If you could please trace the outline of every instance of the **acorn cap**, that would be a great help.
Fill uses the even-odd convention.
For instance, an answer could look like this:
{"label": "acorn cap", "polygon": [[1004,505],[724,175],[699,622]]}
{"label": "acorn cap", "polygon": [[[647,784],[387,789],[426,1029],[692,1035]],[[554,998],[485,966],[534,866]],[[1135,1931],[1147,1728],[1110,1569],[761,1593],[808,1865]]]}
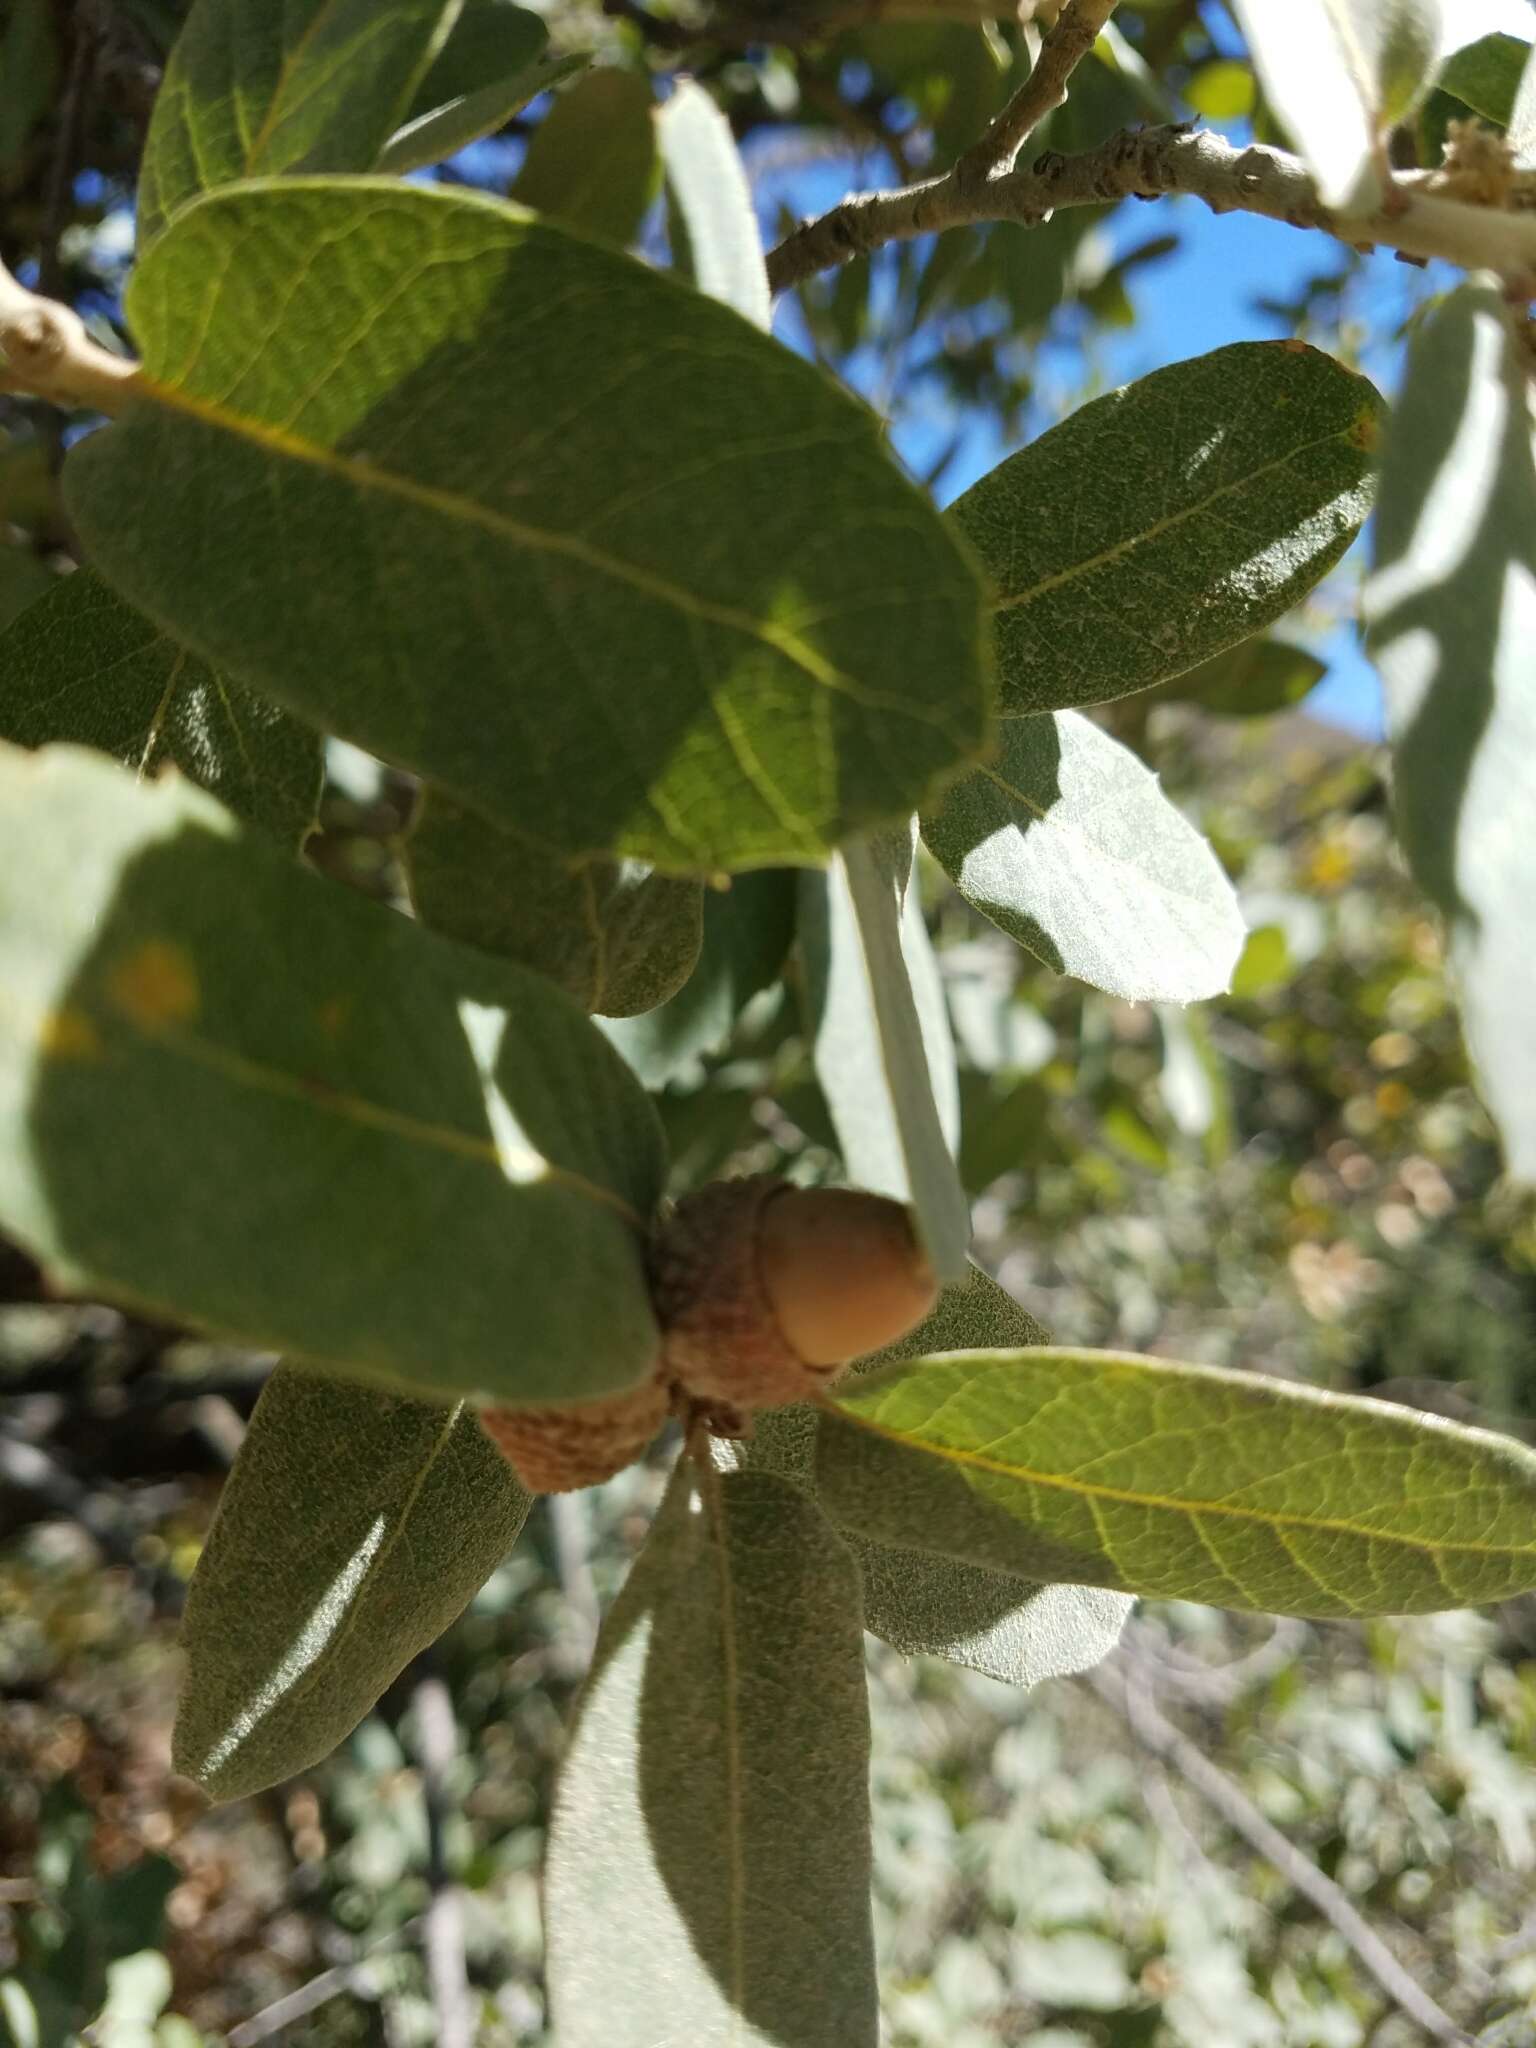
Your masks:
{"label": "acorn cap", "polygon": [[636,1460],[655,1438],[669,1411],[669,1390],[660,1370],[641,1386],[602,1398],[565,1407],[520,1408],[494,1407],[480,1410],[480,1424],[513,1467],[521,1483],[533,1493],[566,1492],[602,1483]]}
{"label": "acorn cap", "polygon": [[797,1188],[773,1175],[712,1184],[680,1202],[659,1236],[653,1261],[656,1308],[663,1330],[665,1368],[690,1396],[748,1411],[801,1401],[825,1385],[840,1365],[892,1342],[927,1316],[937,1296],[936,1282],[901,1203],[858,1191]]}

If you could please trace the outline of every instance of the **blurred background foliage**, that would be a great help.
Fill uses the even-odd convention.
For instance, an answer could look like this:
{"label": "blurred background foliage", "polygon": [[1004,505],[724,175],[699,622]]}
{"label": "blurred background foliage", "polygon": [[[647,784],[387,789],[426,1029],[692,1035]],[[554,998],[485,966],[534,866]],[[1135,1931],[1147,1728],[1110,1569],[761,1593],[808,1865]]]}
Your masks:
{"label": "blurred background foliage", "polygon": [[[660,1459],[591,1494],[540,1504],[516,1553],[331,1761],[286,1788],[212,1813],[168,1772],[176,1613],[268,1360],[51,1294],[21,1254],[0,1249],[0,2043],[162,2043],[428,2044],[441,2038],[423,1959],[423,1926],[447,1885],[462,1887],[475,2040],[543,2042],[538,1866],[562,1727],[602,1606],[620,1582],[660,1491]],[[1058,1338],[1265,1370],[1529,1433],[1536,1402],[1536,1209],[1508,1185],[1468,1076],[1432,926],[1394,853],[1370,704],[1355,691],[1348,732],[1297,708],[1326,666],[1349,672],[1347,578],[1283,638],[1101,714],[1208,831],[1241,889],[1252,933],[1231,997],[1192,1013],[1121,1005],[1038,967],[923,874],[963,1065],[966,1177],[983,1259]],[[1143,1608],[1110,1667],[1030,1696],[873,1644],[877,1917],[891,2048],[1394,2048],[1425,2039],[1374,1976],[1349,1910],[1458,2021],[1490,2044],[1536,2040],[1536,1605],[1363,1628],[1262,1623],[1189,1608]],[[1001,452],[1121,375],[1232,337],[1168,326],[1205,223],[1135,207],[899,247],[812,285],[779,311],[779,332],[861,389],[889,420],[896,452],[946,499]],[[555,9],[551,40],[638,77],[686,68],[714,90],[741,136],[768,233],[855,185],[903,179],[954,158],[1027,62],[1026,29],[966,0],[631,4]],[[112,335],[132,248],[132,179],[163,56],[183,10],[172,0],[11,0],[0,29],[0,254]],[[717,898],[711,972],[622,1039],[659,1089],[682,1186],[731,1169],[836,1170],[804,1033],[785,877],[762,876],[757,958],[733,957]],[[1241,134],[1266,130],[1224,9],[1205,0],[1129,4],[1044,140],[1071,149],[1138,119],[1198,114]],[[1374,367],[1435,280],[1298,236],[1240,301],[1247,333],[1303,333]],[[0,395],[0,618],[26,604],[74,559],[56,476],[73,423]],[[337,746],[313,862],[340,881],[398,901],[395,848],[412,800],[403,780]],[[548,101],[433,174],[507,190]],[[662,260],[666,223],[652,208],[640,250]],[[1276,1857],[1267,1821],[1306,1863]],[[1227,1790],[1186,1767],[1193,1747]]]}

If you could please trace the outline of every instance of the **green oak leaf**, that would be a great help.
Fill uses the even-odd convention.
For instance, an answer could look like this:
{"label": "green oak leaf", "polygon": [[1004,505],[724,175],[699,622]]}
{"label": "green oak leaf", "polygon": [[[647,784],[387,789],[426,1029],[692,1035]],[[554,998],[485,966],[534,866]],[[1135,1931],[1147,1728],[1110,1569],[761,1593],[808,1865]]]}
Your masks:
{"label": "green oak leaf", "polygon": [[1536,1180],[1536,950],[1530,942],[1536,859],[1530,824],[1536,804],[1536,680],[1531,663],[1536,621],[1536,457],[1525,361],[1495,288],[1470,284],[1448,298],[1415,333],[1385,455],[1373,574],[1365,591],[1370,647],[1384,684],[1394,765],[1393,802],[1398,830],[1415,877],[1448,921],[1450,964],[1473,1062],[1515,1175]]}
{"label": "green oak leaf", "polygon": [[513,0],[463,0],[445,40],[441,42],[433,62],[420,80],[406,115],[413,120],[529,68],[545,52],[549,31],[543,17]]}
{"label": "green oak leaf", "polygon": [[[310,720],[438,782],[459,800],[567,857],[624,854],[682,873],[814,861],[856,830],[910,813],[985,744],[989,696],[976,575],[942,521],[888,460],[873,416],[734,313],[646,267],[489,200],[386,180],[278,181],[218,192],[187,211],[138,266],[128,299],[150,380],[124,417],[71,452],[66,493],[95,565],[127,596],[197,651]],[[292,578],[295,549],[326,564],[323,578]],[[700,456],[699,379],[708,381],[708,457]]]}
{"label": "green oak leaf", "polygon": [[648,76],[606,67],[589,71],[557,99],[535,132],[509,195],[514,201],[564,225],[624,248],[632,241],[659,187],[660,171],[653,98]]}
{"label": "green oak leaf", "polygon": [[558,860],[538,844],[494,825],[430,787],[424,792],[403,855],[413,905],[423,922],[448,936],[481,947],[550,977],[588,1011],[621,1018],[655,1009],[682,987],[697,961],[702,939],[702,882],[662,875],[638,862],[589,861],[576,867]]}
{"label": "green oak leaf", "polygon": [[1211,715],[1243,718],[1269,716],[1300,703],[1326,674],[1327,664],[1309,651],[1275,638],[1255,637],[1153,688],[1139,699],[1142,705],[1170,701],[1194,703]]}
{"label": "green oak leaf", "polygon": [[171,766],[205,788],[239,816],[292,846],[302,842],[314,825],[324,776],[319,734],[191,654],[87,569],[53,581],[46,594],[0,636],[0,738],[28,748],[65,741],[97,747],[146,778]]}
{"label": "green oak leaf", "polygon": [[66,1283],[405,1390],[527,1403],[588,1399],[637,1383],[651,1368],[657,1340],[644,1267],[645,1233],[665,1172],[660,1128],[638,1084],[577,1006],[542,977],[439,938],[391,910],[302,869],[185,782],[140,783],[98,755],[61,747],[32,754],[0,747],[0,1223]]}
{"label": "green oak leaf", "polygon": [[1246,936],[1237,895],[1209,844],[1162,792],[1157,778],[1133,753],[1078,713],[1065,712],[1008,720],[996,758],[958,782],[921,822],[924,841],[967,902],[1048,965],[1125,999],[1188,1002],[1226,991]]}
{"label": "green oak leaf", "polygon": [[350,1733],[404,1666],[448,1627],[513,1546],[532,1502],[468,1405],[410,1401],[291,1365],[273,1374],[256,1406],[190,1585],[179,1641],[186,1666],[173,1744],[173,1766],[219,1801],[247,1796],[318,1763]]}
{"label": "green oak leaf", "polygon": [[647,1088],[656,1089],[681,1076],[697,1076],[703,1058],[724,1051],[742,1011],[751,999],[780,980],[794,938],[797,877],[790,869],[767,869],[734,877],[726,889],[708,888],[704,893],[701,947],[693,971],[673,996],[648,1014],[605,1022],[602,1028]]}
{"label": "green oak leaf", "polygon": [[1531,55],[1531,44],[1507,33],[1488,33],[1450,55],[1439,78],[1440,88],[1488,121],[1502,128],[1509,127],[1523,72]]}
{"label": "green oak leaf", "polygon": [[801,1490],[762,1472],[700,1475],[680,1465],[649,1538],[602,1632],[557,1789],[546,1862],[547,1963],[552,2011],[562,2048],[611,2048],[614,2041],[678,2041],[718,2048],[874,2048],[878,2019],[869,1900],[868,1718],[856,1565],[817,1507]]}
{"label": "green oak leaf", "polygon": [[1348,548],[1367,513],[1380,401],[1369,382],[1300,341],[1237,344],[1167,367],[1084,407],[984,476],[949,511],[993,579],[1001,700],[1005,717],[1083,706],[1127,696],[1191,668],[1277,619],[1316,583]]}
{"label": "green oak leaf", "polygon": [[437,105],[411,119],[393,135],[380,153],[376,167],[380,171],[398,175],[443,161],[471,143],[496,132],[536,98],[585,70],[591,60],[585,52],[540,58],[508,76]]}
{"label": "green oak leaf", "polygon": [[173,214],[210,189],[251,177],[283,173],[368,171],[403,119],[460,12],[459,0],[295,0],[253,5],[247,0],[196,0],[168,61],[154,105],[140,171],[136,224],[141,252],[161,235]]}
{"label": "green oak leaf", "polygon": [[1536,1454],[1514,1441],[1393,1406],[1251,1375],[1113,1353],[1041,1348],[954,1354],[898,1365],[840,1388],[822,1403],[815,1458],[819,1497],[837,1522],[889,1544],[1040,1578],[1264,1612],[1321,1617],[1423,1612],[1486,1603],[1536,1588]]}

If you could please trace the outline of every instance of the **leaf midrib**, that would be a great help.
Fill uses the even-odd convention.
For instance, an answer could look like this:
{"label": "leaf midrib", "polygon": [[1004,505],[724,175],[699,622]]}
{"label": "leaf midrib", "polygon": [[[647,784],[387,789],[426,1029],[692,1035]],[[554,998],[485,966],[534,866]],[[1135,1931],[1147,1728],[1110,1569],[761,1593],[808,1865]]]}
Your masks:
{"label": "leaf midrib", "polygon": [[1169,1513],[1192,1521],[1207,1516],[1251,1523],[1270,1529],[1292,1528],[1307,1532],[1341,1534],[1362,1542],[1392,1544],[1420,1555],[1441,1556],[1463,1555],[1510,1559],[1536,1554],[1536,1542],[1525,1546],[1484,1544],[1465,1540],[1435,1541],[1369,1528],[1340,1518],[1307,1516],[1285,1511],[1265,1511],[1218,1502],[1196,1502],[1054,1474],[1040,1472],[889,1427],[824,1395],[816,1403],[852,1425],[883,1439],[951,1463],[966,1466],[1025,1485]]}
{"label": "leaf midrib", "polygon": [[1049,592],[1116,561],[1207,512],[1226,497],[1250,487],[1315,450],[1349,437],[1350,426],[1340,426],[1327,434],[1287,450],[1285,454],[1244,473],[1203,498],[1157,520],[1095,554],[1070,565],[1038,581],[1019,593],[998,598],[992,608],[994,615],[1023,608]]}
{"label": "leaf midrib", "polygon": [[426,483],[315,443],[293,432],[188,393],[141,371],[134,387],[139,395],[173,413],[179,413],[348,483],[357,491],[391,494],[457,523],[477,526],[514,546],[574,561],[596,574],[625,585],[681,614],[737,633],[774,650],[816,683],[874,712],[888,712],[937,729],[971,750],[972,741],[943,706],[932,706],[864,686],[835,666],[791,629],[704,597],[573,535],[530,526],[456,491]]}

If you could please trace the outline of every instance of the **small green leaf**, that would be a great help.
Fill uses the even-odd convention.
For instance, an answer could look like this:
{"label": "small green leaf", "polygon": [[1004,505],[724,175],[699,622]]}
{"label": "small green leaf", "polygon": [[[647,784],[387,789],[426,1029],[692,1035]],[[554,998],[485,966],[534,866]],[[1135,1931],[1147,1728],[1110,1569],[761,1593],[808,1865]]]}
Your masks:
{"label": "small green leaf", "polygon": [[[909,891],[873,842],[854,842],[825,871],[801,877],[798,927],[813,1034],[813,1060],[851,1183],[911,1203],[925,1249],[941,1281],[963,1275],[970,1232],[969,1209],[954,1161],[959,1121],[958,1076],[941,981],[915,888]],[[901,837],[910,860],[910,837]]]}
{"label": "small green leaf", "polygon": [[413,904],[423,922],[446,935],[480,947],[550,977],[587,1010],[607,1016],[627,1016],[654,1009],[682,986],[700,955],[703,884],[662,875],[638,862],[591,861],[576,867],[549,854],[540,844],[501,829],[431,788],[425,790],[403,853]]}
{"label": "small green leaf", "polygon": [[1531,43],[1504,32],[1485,35],[1455,52],[1447,61],[1439,81],[1441,88],[1490,122],[1504,129],[1509,126],[1521,78],[1531,54]]}
{"label": "small green leaf", "polygon": [[407,120],[413,120],[527,70],[545,52],[549,29],[540,15],[510,0],[463,0],[446,38],[421,80],[408,109]]}
{"label": "small green leaf", "polygon": [[350,1733],[402,1668],[450,1625],[515,1543],[531,1502],[467,1403],[437,1405],[402,1399],[300,1368],[284,1365],[271,1377],[255,1409],[192,1580],[180,1638],[186,1668],[173,1745],[174,1766],[219,1801],[246,1796],[317,1764]]}
{"label": "small green leaf", "polygon": [[543,978],[438,938],[389,909],[305,871],[184,782],[142,785],[97,755],[56,747],[34,755],[3,748],[0,771],[0,1223],[69,1283],[401,1388],[532,1403],[592,1398],[645,1377],[657,1343],[643,1263],[644,1234],[665,1173],[660,1129],[639,1086],[580,1010]]}
{"label": "small green leaf", "polygon": [[1536,800],[1536,463],[1525,368],[1497,290],[1470,284],[1448,298],[1416,333],[1384,460],[1374,571],[1365,593],[1370,646],[1385,687],[1394,761],[1393,794],[1398,829],[1415,877],[1449,922],[1449,955],[1473,1060],[1515,1175],[1536,1179],[1536,950],[1531,943],[1531,910],[1536,897],[1536,846],[1530,827]]}
{"label": "small green leaf", "polygon": [[1045,963],[1124,999],[1188,1002],[1225,991],[1245,938],[1236,893],[1207,841],[1162,793],[1157,778],[1132,752],[1076,712],[1009,720],[996,759],[957,783],[922,821],[923,839],[967,901]]}
{"label": "small green leaf", "polygon": [[405,123],[381,150],[376,169],[396,175],[441,162],[480,138],[498,131],[534,99],[584,70],[591,61],[587,53],[574,53],[566,56],[541,58],[512,75],[436,106]]}
{"label": "small green leaf", "polygon": [[603,1630],[558,1787],[546,1861],[548,1972],[554,2024],[563,2048],[612,2048],[618,2042],[684,2041],[701,2048],[873,2048],[878,2030],[869,1897],[868,1720],[855,1564],[811,1499],[765,1472],[698,1476],[680,1466],[646,1545]]}
{"label": "small green leaf", "polygon": [[[440,784],[463,803],[567,856],[625,854],[685,873],[819,860],[850,833],[910,812],[984,743],[989,712],[979,586],[943,521],[890,463],[872,415],[735,314],[633,261],[478,196],[386,180],[285,181],[221,192],[190,208],[137,268],[128,299],[150,376],[149,397],[72,452],[65,475],[72,510],[101,573],[181,640],[300,715]],[[323,578],[292,577],[296,547],[325,562]],[[699,391],[708,384],[708,457],[701,457]]]}
{"label": "small green leaf", "polygon": [[1155,685],[1236,643],[1281,616],[1339,560],[1366,516],[1380,402],[1368,381],[1300,342],[1239,343],[1164,369],[1082,408],[984,477],[956,502],[950,513],[993,577],[1002,709],[1011,716],[1109,701]]}
{"label": "small green leaf", "polygon": [[282,173],[368,171],[403,118],[459,13],[459,0],[395,0],[383,8],[374,0],[284,0],[282,5],[251,5],[248,0],[196,0],[162,78],[145,144],[138,195],[137,224],[141,253],[160,235],[175,212],[208,190],[249,177]]}
{"label": "small green leaf", "polygon": [[1326,663],[1306,650],[1277,639],[1256,636],[1158,686],[1143,700],[1193,702],[1212,715],[1232,717],[1269,716],[1303,701],[1326,672]]}
{"label": "small green leaf", "polygon": [[1251,1375],[1105,1352],[1041,1349],[957,1354],[901,1365],[845,1386],[823,1403],[816,1450],[819,1494],[836,1521],[887,1543],[1041,1578],[1251,1610],[1322,1617],[1420,1612],[1493,1602],[1536,1587],[1536,1453],[1513,1441],[1396,1407]]}
{"label": "small green leaf", "polygon": [[724,1050],[747,1002],[780,979],[794,937],[797,876],[789,869],[768,869],[735,877],[727,889],[708,888],[704,894],[702,943],[694,970],[674,996],[651,1013],[608,1023],[602,1027],[645,1086],[654,1089],[699,1068],[700,1059]]}
{"label": "small green leaf", "polygon": [[0,737],[28,748],[68,741],[101,749],[145,778],[173,766],[246,820],[291,845],[300,844],[314,825],[324,772],[320,736],[185,650],[87,569],[64,578],[51,580],[47,594],[0,636]]}
{"label": "small green leaf", "polygon": [[566,226],[625,248],[633,239],[659,187],[660,171],[651,85],[646,75],[603,67],[589,72],[557,99],[536,130],[509,196],[520,204]]}
{"label": "small green leaf", "polygon": [[673,260],[691,276],[698,290],[730,306],[767,332],[771,323],[770,296],[761,238],[750,190],[729,123],[704,89],[685,79],[680,81],[657,118],[658,140],[666,179],[676,205],[676,218],[686,247]]}

